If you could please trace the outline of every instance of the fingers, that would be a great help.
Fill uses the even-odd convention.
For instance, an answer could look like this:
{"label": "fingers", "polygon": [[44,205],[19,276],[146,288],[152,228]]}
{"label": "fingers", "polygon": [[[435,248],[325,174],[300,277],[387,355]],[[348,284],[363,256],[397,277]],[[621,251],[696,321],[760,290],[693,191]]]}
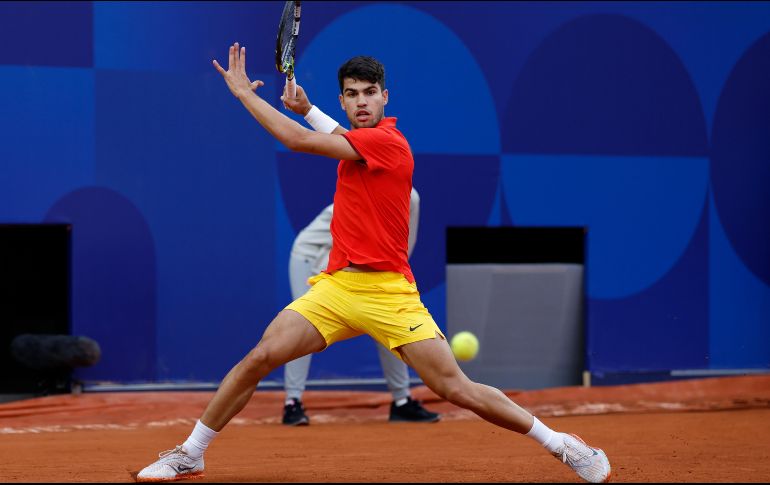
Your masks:
{"label": "fingers", "polygon": [[284,84],[283,93],[280,99],[282,101],[284,108],[298,114],[306,110],[303,106],[308,102],[303,88],[299,85],[295,84],[296,93],[294,97],[289,96],[288,91],[288,85]]}
{"label": "fingers", "polygon": [[281,100],[284,107],[284,109],[289,110],[291,109],[289,105],[287,103],[289,99],[289,97],[287,93],[287,87],[284,83],[284,85],[281,97],[280,95],[280,100]]}
{"label": "fingers", "polygon": [[245,73],[246,51],[244,46],[240,46],[238,42],[236,42],[229,47],[228,56],[228,70],[226,71],[222,67],[216,60],[213,61],[214,65],[220,73],[224,74],[225,72],[230,71],[241,71]]}
{"label": "fingers", "polygon": [[244,72],[245,70],[243,67],[243,56],[245,53],[244,48],[237,42],[234,43],[235,70],[239,72]]}
{"label": "fingers", "polygon": [[238,97],[246,87],[250,88],[254,93],[260,87],[264,85],[264,81],[258,80],[251,82],[246,75],[245,70],[246,53],[245,46],[241,46],[236,42],[228,48],[228,69],[226,70],[220,65],[216,59],[212,60],[213,65],[224,78],[232,93]]}
{"label": "fingers", "polygon": [[280,98],[283,104],[284,108],[288,110],[293,111],[292,105],[295,103],[295,100],[288,95],[286,87],[284,87],[284,91],[282,96]]}
{"label": "fingers", "polygon": [[299,84],[295,84],[295,96],[291,98],[288,94],[288,84],[284,84],[283,93],[281,97],[282,101],[290,100],[291,101],[295,101],[300,98],[303,91]]}

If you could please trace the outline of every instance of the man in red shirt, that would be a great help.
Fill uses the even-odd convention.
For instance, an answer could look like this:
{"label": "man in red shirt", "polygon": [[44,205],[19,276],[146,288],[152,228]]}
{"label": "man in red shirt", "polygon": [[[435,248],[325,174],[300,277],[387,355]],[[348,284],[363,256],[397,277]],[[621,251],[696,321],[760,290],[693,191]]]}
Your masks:
{"label": "man in red shirt", "polygon": [[327,270],[309,280],[313,287],[279,313],[266,329],[260,342],[228,373],[185,443],[160,454],[160,459],[142,470],[136,478],[141,481],[174,480],[202,475],[204,468],[203,453],[213,438],[247,404],[259,381],[274,369],[298,357],[320,351],[335,342],[367,333],[413,368],[427,387],[443,398],[499,426],[533,438],[587,481],[602,482],[610,478],[610,466],[604,451],[587,445],[575,435],[555,432],[495,388],[473,382],[461,371],[440,329],[421,302],[407,258],[409,203],[414,162],[407,140],[396,127],[396,119],[383,117],[388,98],[383,65],[371,57],[355,57],[339,68],[340,102],[352,126],[350,131],[331,123],[316,111],[311,122],[328,128],[312,132],[282,114],[255,93],[263,82],[249,80],[245,71],[246,50],[237,43],[230,47],[228,71],[212,61],[233,94],[266,130],[291,150],[340,159],[331,228],[333,245]]}

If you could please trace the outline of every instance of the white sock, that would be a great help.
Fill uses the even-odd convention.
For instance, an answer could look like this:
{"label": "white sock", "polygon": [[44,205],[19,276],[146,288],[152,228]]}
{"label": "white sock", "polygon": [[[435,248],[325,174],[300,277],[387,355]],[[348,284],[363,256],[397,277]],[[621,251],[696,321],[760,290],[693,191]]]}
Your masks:
{"label": "white sock", "polygon": [[554,431],[545,425],[537,418],[533,417],[534,420],[532,428],[526,435],[532,438],[552,453],[563,447],[563,438],[560,433]]}
{"label": "white sock", "polygon": [[209,428],[199,420],[198,420],[191,434],[183,444],[184,449],[188,455],[194,458],[200,458],[203,454],[211,442],[219,433]]}
{"label": "white sock", "polygon": [[395,401],[395,406],[398,407],[399,407],[407,403],[408,402],[408,398],[404,397]]}

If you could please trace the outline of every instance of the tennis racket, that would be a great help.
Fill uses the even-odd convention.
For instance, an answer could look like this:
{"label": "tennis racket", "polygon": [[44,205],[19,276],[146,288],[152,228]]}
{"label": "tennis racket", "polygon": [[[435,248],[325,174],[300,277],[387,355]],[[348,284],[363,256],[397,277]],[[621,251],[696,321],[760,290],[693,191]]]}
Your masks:
{"label": "tennis racket", "polygon": [[283,10],[279,26],[277,37],[277,41],[275,54],[276,58],[276,66],[279,72],[286,74],[286,85],[288,97],[294,98],[296,94],[296,85],[294,73],[296,44],[299,32],[301,6],[299,1],[286,1]]}

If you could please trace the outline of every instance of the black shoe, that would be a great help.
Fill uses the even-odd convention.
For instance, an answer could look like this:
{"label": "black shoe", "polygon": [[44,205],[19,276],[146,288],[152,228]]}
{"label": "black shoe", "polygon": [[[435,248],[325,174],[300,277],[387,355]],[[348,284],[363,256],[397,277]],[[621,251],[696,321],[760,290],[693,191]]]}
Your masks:
{"label": "black shoe", "polygon": [[406,403],[397,407],[394,401],[391,405],[389,421],[394,422],[435,422],[440,420],[440,414],[427,411],[422,405],[420,401],[414,400],[409,397]]}
{"label": "black shoe", "polygon": [[305,425],[309,425],[309,419],[306,415],[301,401],[295,398],[292,398],[293,403],[284,405],[284,412],[282,421],[284,425],[294,426]]}

